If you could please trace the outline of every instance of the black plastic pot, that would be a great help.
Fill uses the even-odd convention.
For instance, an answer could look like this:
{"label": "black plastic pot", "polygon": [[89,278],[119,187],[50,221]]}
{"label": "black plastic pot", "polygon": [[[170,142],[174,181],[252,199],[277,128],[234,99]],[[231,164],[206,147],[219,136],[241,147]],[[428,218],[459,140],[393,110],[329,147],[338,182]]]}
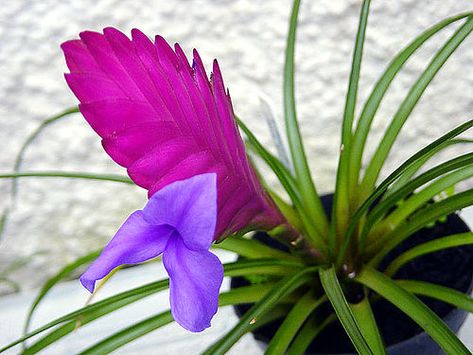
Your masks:
{"label": "black plastic pot", "polygon": [[[409,263],[399,270],[395,277],[399,279],[410,279],[430,282],[449,287],[468,294],[473,291],[473,246],[464,246],[444,250],[417,258]],[[416,324],[407,316],[385,300],[381,300],[373,304],[373,311],[387,348],[387,354],[392,355],[439,355],[444,354],[438,345]],[[418,244],[444,236],[471,231],[458,215],[451,213],[444,222],[438,222],[431,228],[424,228],[411,236],[388,255],[381,265],[381,269],[402,252]],[[308,349],[307,354],[355,354],[352,344],[338,321],[329,326],[316,337]],[[421,298],[456,334],[465,320],[467,312],[439,301],[427,298]],[[254,331],[253,336],[265,348],[281,324],[282,320],[277,320]],[[288,251],[286,247],[263,233],[258,233],[255,238],[270,246],[281,250]],[[232,278],[231,285],[232,289],[250,284],[244,277]],[[234,306],[236,314],[240,317],[250,308],[251,304]],[[322,201],[326,210],[331,211],[332,195],[322,196]],[[328,312],[327,308],[319,312]]]}

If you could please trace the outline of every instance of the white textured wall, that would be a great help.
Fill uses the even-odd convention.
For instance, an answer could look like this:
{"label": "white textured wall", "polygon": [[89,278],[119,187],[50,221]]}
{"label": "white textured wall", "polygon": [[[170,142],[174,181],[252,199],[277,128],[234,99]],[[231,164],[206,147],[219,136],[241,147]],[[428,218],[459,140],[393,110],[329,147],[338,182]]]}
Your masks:
{"label": "white textured wall", "polygon": [[[196,46],[208,64],[214,56],[219,59],[238,114],[247,121],[265,143],[270,142],[259,116],[258,94],[271,97],[277,115],[281,113],[281,74],[290,0],[228,0],[224,1],[144,0],[17,0],[2,1],[0,10],[0,172],[9,172],[12,168],[15,154],[26,137],[44,118],[76,103],[62,77],[65,68],[59,44],[86,29],[99,30],[106,26],[112,25],[126,31],[136,26],[149,35],[162,34],[170,41],[179,41],[187,51]],[[39,283],[43,277],[67,261],[105,243],[126,216],[145,202],[145,193],[137,188],[107,183],[80,181],[26,179],[21,181],[17,207],[10,220],[0,245],[0,269],[20,255],[25,256],[43,249],[49,253],[39,257],[15,275],[27,286]],[[297,51],[297,88],[299,117],[316,181],[321,191],[330,191],[334,174],[341,116],[360,0],[307,0],[302,4]],[[470,37],[453,56],[434,81],[415,110],[389,163],[393,167],[430,139],[471,117],[473,105],[473,42]],[[373,83],[393,55],[421,30],[447,16],[472,9],[471,0],[374,0],[369,23],[359,98],[365,98]],[[61,169],[100,172],[121,172],[102,151],[98,140],[79,115],[58,124],[43,134],[29,151],[23,168],[27,170]],[[408,88],[431,56],[452,31],[445,31],[430,42],[408,65],[393,87],[379,114],[371,141],[372,146]],[[6,207],[10,188],[9,183],[0,180],[0,208]]]}

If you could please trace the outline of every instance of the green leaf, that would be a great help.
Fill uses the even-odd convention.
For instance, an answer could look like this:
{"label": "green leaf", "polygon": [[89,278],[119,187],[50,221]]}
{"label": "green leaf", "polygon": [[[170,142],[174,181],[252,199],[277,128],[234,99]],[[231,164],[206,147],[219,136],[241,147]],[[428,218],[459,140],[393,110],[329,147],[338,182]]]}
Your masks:
{"label": "green leaf", "polygon": [[254,259],[255,258],[270,258],[287,260],[303,265],[300,259],[288,253],[277,250],[259,242],[259,241],[236,236],[232,236],[227,238],[220,243],[211,245],[213,249],[221,249],[231,251],[243,257]]}
{"label": "green leaf", "polygon": [[235,118],[239,126],[247,137],[249,146],[257,155],[263,159],[276,175],[283,186],[287,192],[293,203],[298,203],[300,200],[296,182],[292,174],[282,163],[279,159],[278,159],[265,148],[251,131],[244,123],[242,120],[235,116]]}
{"label": "green leaf", "polygon": [[395,210],[386,218],[384,223],[393,226],[397,226],[404,222],[413,213],[435,197],[435,196],[448,189],[460,182],[465,180],[473,176],[473,163],[470,163],[469,165],[452,172],[438,179],[415,193],[404,201],[400,207]]}
{"label": "green leaf", "polygon": [[[170,311],[166,311],[155,316],[135,324],[120,331],[94,345],[80,353],[82,355],[103,354],[108,353],[119,348],[120,347],[165,325],[171,323],[173,319]],[[220,297],[219,304],[221,307],[229,305],[254,302],[260,299],[264,295],[259,292],[252,286],[229,291],[221,294]],[[236,294],[242,295],[243,297],[236,298]],[[278,312],[273,316],[279,316]],[[271,318],[268,320],[272,320],[275,318]]]}
{"label": "green leaf", "polygon": [[302,203],[301,200],[297,183],[292,175],[283,165],[279,160],[271,155],[256,138],[243,122],[237,118],[236,118],[240,127],[248,138],[254,150],[256,150],[263,159],[272,169],[278,177],[281,183],[291,199],[307,233],[307,237],[311,242],[320,252],[325,253],[326,251],[326,247],[322,236],[316,226],[307,214],[306,209]]}
{"label": "green leaf", "polygon": [[43,121],[37,129],[30,134],[21,147],[16,157],[14,167],[14,171],[18,172],[21,166],[23,160],[24,154],[33,141],[49,126],[54,123],[72,114],[80,112],[78,106],[73,106],[75,107],[71,107],[56,115]]}
{"label": "green leaf", "polygon": [[[412,193],[418,188],[428,182],[430,182],[442,175],[462,167],[465,167],[473,163],[473,153],[469,153],[450,160],[435,167],[418,176],[418,177],[413,180],[408,182],[403,186],[399,187],[397,191],[391,194],[375,206],[369,214],[360,236],[360,242],[363,246],[368,233],[375,223],[379,221],[385,214],[400,202],[407,196]],[[390,224],[383,220],[382,225],[378,227],[378,229]],[[377,235],[376,231],[373,231],[373,235]],[[398,208],[404,209],[404,205]]]}
{"label": "green leaf", "polygon": [[0,353],[5,351],[18,344],[59,324],[75,319],[80,316],[86,315],[90,312],[98,310],[103,307],[107,307],[111,305],[119,305],[122,300],[131,299],[137,300],[168,288],[168,280],[166,279],[148,284],[126,291],[89,305],[60,317],[32,331],[6,346],[0,349]]}
{"label": "green leaf", "polygon": [[272,290],[275,286],[275,282],[271,282],[267,283],[240,287],[233,289],[230,291],[219,294],[219,306],[235,305],[240,304],[246,304],[258,302],[265,295]]}
{"label": "green leaf", "polygon": [[415,321],[447,354],[463,355],[468,355],[472,354],[468,350],[448,327],[442,321],[439,317],[417,298],[383,274],[369,267],[364,267],[360,273],[356,276],[356,280],[374,291],[390,302]]}
{"label": "green leaf", "polygon": [[469,144],[473,143],[473,140],[465,139],[452,139],[452,140],[445,142],[439,146],[431,152],[426,156],[419,160],[402,174],[398,179],[398,180],[394,182],[386,193],[384,199],[388,197],[395,192],[403,186],[409,183],[413,177],[421,168],[426,162],[438,153],[454,145],[463,144]]}
{"label": "green leaf", "polygon": [[[220,305],[222,305],[256,302],[273,287],[274,283],[271,283],[258,285],[241,287],[220,295]],[[30,346],[23,354],[24,355],[36,353],[74,331],[77,327],[77,321],[74,320],[54,330]],[[104,315],[109,314],[118,308],[115,307],[106,306],[80,317],[80,325],[81,327]],[[119,305],[121,307],[136,301],[135,299],[127,299],[121,301]],[[156,320],[151,322],[155,327],[159,325],[162,318],[151,317]],[[144,324],[142,329],[147,328]],[[151,323],[145,321],[146,325]],[[115,339],[114,335],[110,336]]]}
{"label": "green leaf", "polygon": [[309,290],[305,295],[301,297],[288,314],[282,324],[274,335],[265,352],[266,355],[275,354],[273,355],[281,354],[285,354],[288,347],[291,342],[296,335],[303,324],[316,308],[327,301],[327,297],[324,295],[320,297],[316,298],[314,294],[313,290]]}
{"label": "green leaf", "polygon": [[[45,120],[29,135],[20,148],[20,149],[15,158],[14,169],[14,174],[19,172],[27,149],[36,139],[42,132],[52,124],[75,113],[80,112],[77,106],[71,108],[67,109],[60,113],[52,117]],[[10,207],[5,210],[0,223],[0,240],[3,233],[4,227],[5,222],[8,217],[10,211],[13,209],[18,189],[17,182],[15,178],[12,182],[12,187],[10,201]]]}
{"label": "green leaf", "polygon": [[[34,330],[13,342],[0,349],[0,353],[5,351],[18,344],[59,324],[75,319],[80,316],[88,316],[90,312],[94,312],[105,307],[114,306],[116,310],[122,306],[118,305],[124,300],[133,299],[133,302],[168,288],[168,280],[166,279],[141,286],[118,294],[89,305],[58,318]],[[264,275],[274,275],[279,276],[288,274],[300,270],[300,265],[286,261],[269,259],[260,259],[262,260],[240,261],[224,264],[225,276],[229,276]]]}
{"label": "green leaf", "polygon": [[372,310],[368,297],[365,297],[362,301],[356,304],[350,305],[352,313],[358,324],[361,332],[370,346],[373,350],[375,354],[386,354],[382,338],[380,333],[375,319]]}
{"label": "green leaf", "polygon": [[469,232],[467,233],[463,233],[451,235],[424,243],[423,243],[412,248],[403,253],[393,260],[388,266],[385,271],[386,275],[391,277],[404,265],[415,258],[444,249],[466,245],[473,244],[473,233]]}
{"label": "green leaf", "polygon": [[277,283],[273,289],[268,293],[247,312],[245,314],[240,320],[237,325],[222,338],[204,352],[204,354],[213,355],[225,354],[235,343],[240,337],[253,328],[255,324],[258,324],[259,318],[266,313],[271,311],[278,302],[293,291],[309,281],[314,277],[314,273],[318,270],[318,267],[311,267],[302,270],[292,275],[287,276]]}
{"label": "green leaf", "polygon": [[281,212],[290,224],[292,226],[302,234],[306,234],[304,232],[305,230],[301,220],[300,215],[293,206],[289,204],[285,201],[276,193],[270,189],[266,185],[265,188],[271,198]]}
{"label": "green leaf", "polygon": [[322,321],[321,321],[314,315],[311,316],[301,329],[289,348],[287,354],[294,355],[304,355],[307,349],[315,337],[327,326],[337,319],[336,315],[333,313]]}
{"label": "green leaf", "polygon": [[395,114],[378,147],[367,167],[365,175],[361,184],[360,190],[367,195],[373,190],[383,165],[402,127],[429,84],[450,56],[470,33],[473,29],[473,16],[469,16],[465,22],[436,54],[427,67],[412,87],[404,100]]}
{"label": "green leaf", "polygon": [[403,288],[412,293],[436,299],[473,313],[473,298],[466,294],[454,289],[422,281],[406,280],[396,280],[396,283]]}
{"label": "green leaf", "polygon": [[[350,186],[357,186],[357,181],[350,182],[349,168],[351,153],[353,123],[360,73],[363,49],[370,5],[370,0],[364,0],[362,4],[351,69],[342,125],[342,131],[340,157],[337,172],[336,184],[334,196],[334,205],[333,210],[336,216],[336,222],[338,231],[342,233],[346,230],[350,214],[350,205],[351,199],[350,192]],[[331,233],[331,249],[334,250],[336,233]]]}
{"label": "green leaf", "polygon": [[302,268],[301,264],[290,261],[275,259],[254,259],[250,260],[242,260],[232,263],[225,264],[225,275],[230,277],[254,275],[267,275],[284,276],[298,271]]}
{"label": "green leaf", "polygon": [[367,249],[367,253],[370,255],[374,254],[374,256],[369,263],[372,267],[378,265],[382,260],[391,250],[408,237],[428,224],[435,221],[439,218],[471,205],[473,200],[473,189],[471,189],[440,201],[426,207],[414,214],[410,220],[396,228],[382,238],[380,238],[372,245],[370,245],[371,249]]}
{"label": "green leaf", "polygon": [[440,145],[452,139],[469,129],[473,126],[473,120],[470,120],[448,132],[416,153],[408,159],[392,173],[373,191],[352,216],[350,223],[344,236],[342,245],[337,256],[336,265],[339,267],[344,259],[344,256],[354,232],[360,221],[377,199],[388,189],[391,184],[420,159],[428,155]]}
{"label": "green leaf", "polygon": [[170,323],[174,321],[170,311],[167,311],[146,319],[120,331],[106,338],[89,348],[79,353],[81,355],[86,355],[96,354],[98,355],[107,354],[120,347],[138,338],[147,334],[152,331]]}
{"label": "green leaf", "polygon": [[97,258],[100,254],[101,250],[97,250],[84,256],[69,264],[62,269],[55,275],[46,281],[46,282],[38,294],[28,312],[27,315],[24,327],[24,331],[23,336],[27,333],[34,312],[44,298],[55,285],[59,282],[72,274],[76,270],[80,267],[91,262]]}
{"label": "green leaf", "polygon": [[[295,98],[294,85],[294,62],[296,33],[300,3],[300,0],[294,0],[291,14],[285,55],[284,74],[283,92],[284,100],[284,113],[287,136],[297,182],[303,204],[310,218],[317,222],[312,224],[314,224],[319,236],[325,235],[328,230],[328,222],[319,196],[317,192],[311,176],[306,156],[304,149],[297,119]],[[314,235],[308,238],[316,239]]]}
{"label": "green leaf", "polygon": [[22,352],[22,355],[35,354],[50,345],[78,329],[95,320],[99,318],[140,300],[147,296],[152,295],[150,294],[136,294],[126,298],[120,299],[108,304],[103,305],[100,307],[84,312],[59,326],[38,340],[28,346],[29,347]]}
{"label": "green leaf", "polygon": [[354,134],[350,162],[350,178],[352,195],[354,193],[358,183],[364,149],[373,119],[392,81],[402,68],[408,59],[430,38],[449,25],[466,17],[472,13],[466,13],[457,15],[439,22],[425,31],[394,57],[372,90],[370,95],[364,105]]}
{"label": "green leaf", "polygon": [[[16,157],[14,165],[14,173],[19,173],[23,159],[25,153],[28,148],[43,131],[51,125],[62,119],[67,117],[75,113],[79,113],[79,108],[76,106],[69,108],[58,114],[54,116],[43,121],[36,130],[32,132],[24,142],[19,151]],[[17,188],[15,180],[13,183],[12,196],[14,200],[16,194]]]}
{"label": "green leaf", "polygon": [[334,267],[329,268],[331,269],[324,270],[320,270],[319,274],[322,285],[338,317],[346,332],[350,338],[358,353],[362,355],[367,354],[374,354],[367,341],[362,333],[359,325],[344,295],[341,287]]}
{"label": "green leaf", "polygon": [[125,176],[118,175],[112,174],[88,173],[77,172],[55,171],[40,171],[36,172],[26,172],[16,173],[0,174],[0,179],[16,178],[23,177],[44,177],[48,178],[50,177],[71,178],[97,180],[117,182],[129,184],[134,184],[132,180]]}

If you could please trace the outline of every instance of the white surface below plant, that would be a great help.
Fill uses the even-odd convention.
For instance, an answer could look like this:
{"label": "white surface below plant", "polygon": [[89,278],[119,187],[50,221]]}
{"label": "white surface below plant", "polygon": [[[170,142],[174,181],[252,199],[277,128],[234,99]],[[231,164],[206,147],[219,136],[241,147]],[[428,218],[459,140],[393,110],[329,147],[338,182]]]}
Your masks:
{"label": "white surface below plant", "polygon": [[[233,327],[237,322],[237,317],[231,307],[220,308],[212,323],[212,327],[201,333],[191,333],[184,330],[174,323],[150,333],[115,351],[116,354],[173,354],[180,353],[188,355],[199,354]],[[91,323],[79,329],[59,342],[47,348],[43,353],[52,354],[65,354],[77,353],[118,331],[131,325],[168,309],[168,291],[153,295]],[[62,283],[55,288],[39,308],[33,320],[32,329],[83,306],[88,294],[77,280]],[[0,299],[0,345],[4,345],[18,338],[21,334],[27,311],[37,294],[37,290],[7,296]],[[165,270],[161,263],[157,262],[123,270],[116,274],[97,295],[96,301],[120,292],[167,277]],[[246,335],[227,353],[251,355],[263,353],[251,335]],[[468,348],[473,352],[473,315],[470,314],[460,331],[460,337]],[[473,228],[473,206],[462,211],[460,216]],[[229,252],[217,251],[217,254],[224,263],[235,260],[235,255]],[[222,289],[229,290],[229,280],[225,279]],[[15,348],[6,354],[16,354],[19,348]]]}

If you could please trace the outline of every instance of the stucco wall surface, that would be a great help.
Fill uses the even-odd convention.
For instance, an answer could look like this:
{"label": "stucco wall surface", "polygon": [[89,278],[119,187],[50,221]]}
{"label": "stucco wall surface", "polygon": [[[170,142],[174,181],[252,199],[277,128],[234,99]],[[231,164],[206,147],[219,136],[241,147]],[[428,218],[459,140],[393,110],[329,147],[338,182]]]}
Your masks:
{"label": "stucco wall surface", "polygon": [[[77,1],[67,0],[16,0],[2,2],[0,8],[0,173],[12,171],[16,153],[27,136],[46,118],[77,102],[66,86],[62,74],[66,70],[59,44],[74,37],[83,29],[99,30],[110,25],[128,32],[135,26],[151,36],[161,34],[171,42],[178,41],[189,54],[193,47],[198,48],[207,65],[215,57],[219,59],[227,85],[231,91],[236,111],[268,146],[272,143],[261,115],[259,96],[268,97],[278,118],[282,116],[281,95],[283,55],[290,1],[213,0],[92,0]],[[25,179],[20,181],[16,207],[9,219],[0,244],[0,271],[18,257],[42,252],[12,275],[26,287],[36,286],[63,264],[105,243],[128,214],[145,204],[145,192],[138,188],[111,183],[49,179]],[[297,47],[297,96],[299,117],[314,177],[321,192],[332,191],[338,151],[341,119],[360,2],[356,0],[303,1]],[[437,76],[412,114],[386,167],[392,169],[422,145],[471,117],[473,105],[473,42],[472,38],[466,40]],[[378,1],[372,3],[358,99],[364,100],[378,77],[394,54],[412,38],[430,25],[448,16],[473,9],[470,0],[410,0]],[[58,123],[43,133],[28,151],[22,169],[27,170],[63,170],[110,173],[124,173],[102,151],[99,140],[78,114]],[[369,142],[370,152],[380,137],[387,122],[424,66],[457,26],[452,26],[427,43],[407,65],[394,83],[378,114]],[[10,182],[2,180],[0,184],[0,210],[9,206]]]}

